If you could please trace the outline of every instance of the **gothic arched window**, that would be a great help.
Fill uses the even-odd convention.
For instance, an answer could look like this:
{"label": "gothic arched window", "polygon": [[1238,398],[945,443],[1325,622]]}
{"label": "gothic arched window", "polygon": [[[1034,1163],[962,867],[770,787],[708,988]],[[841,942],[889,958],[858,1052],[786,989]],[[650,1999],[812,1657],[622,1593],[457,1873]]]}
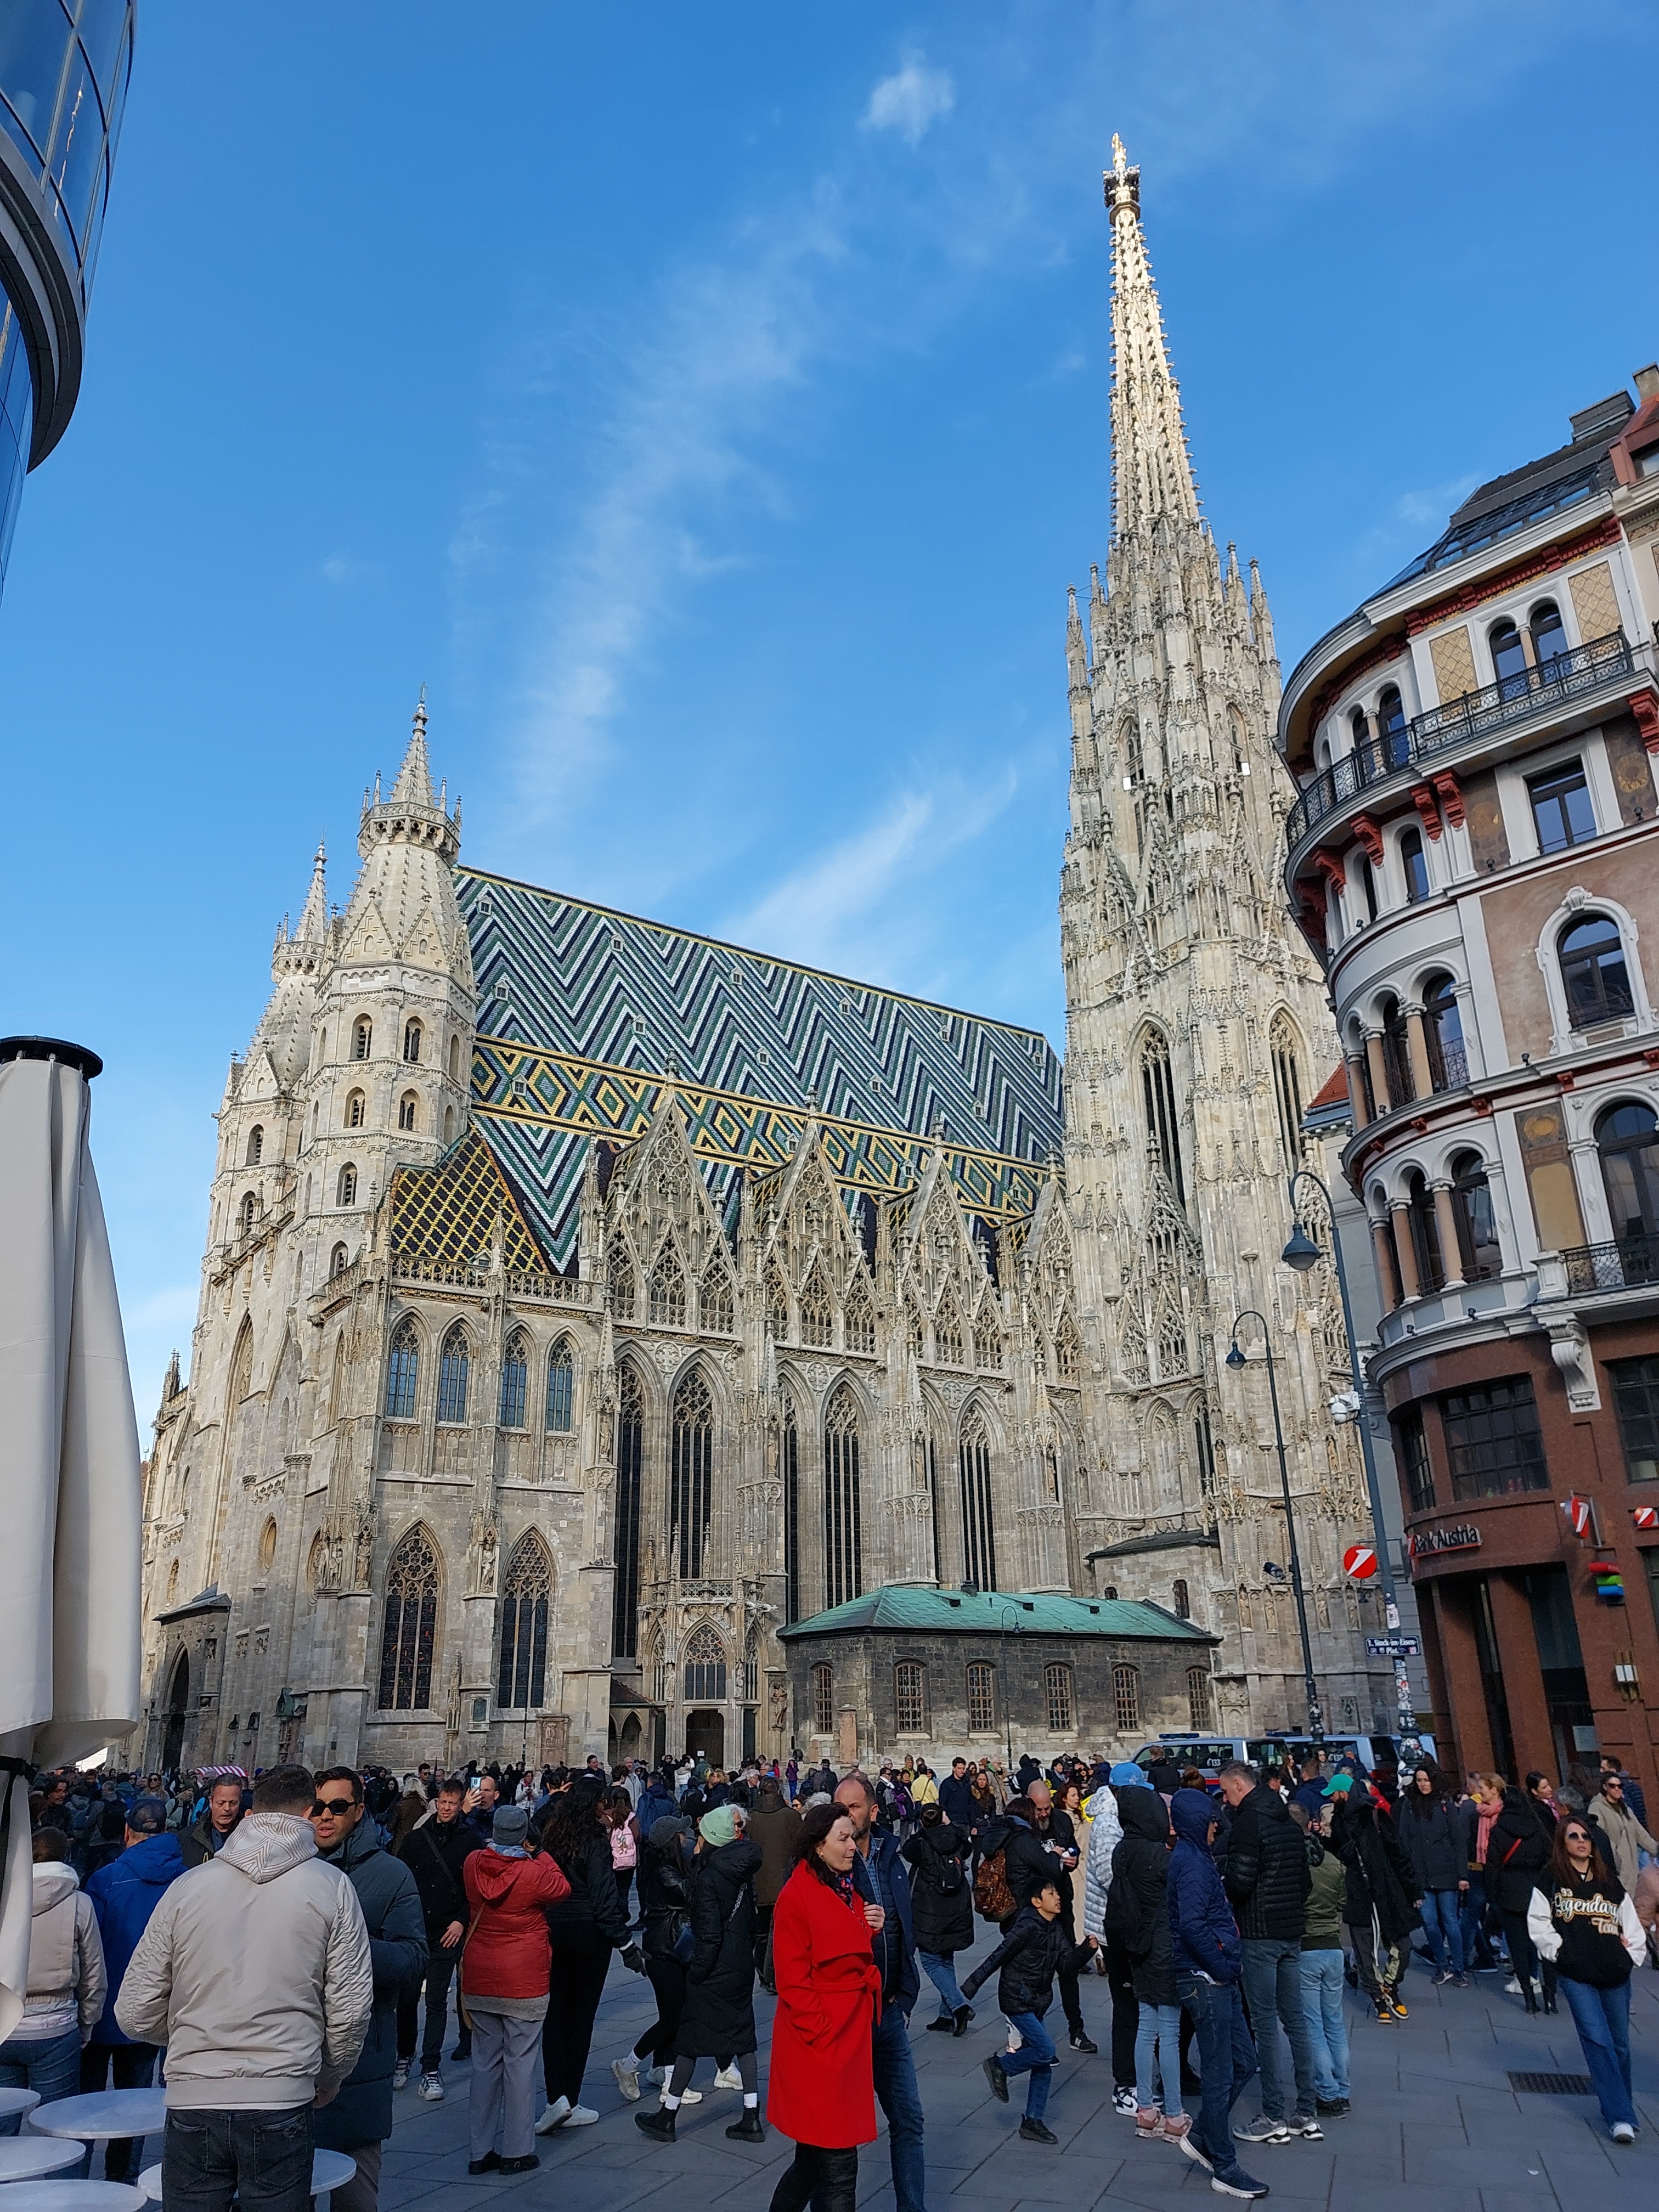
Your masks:
{"label": "gothic arched window", "polygon": [[1288,1172],[1298,1167],[1302,1155],[1303,1087],[1296,1033],[1287,1018],[1282,1012],[1275,1017],[1270,1027],[1270,1044],[1284,1161]]}
{"label": "gothic arched window", "polygon": [[613,1548],[615,1565],[611,1643],[614,1657],[632,1657],[637,1650],[641,1522],[642,1450],[644,1405],[639,1380],[631,1366],[624,1365],[620,1374],[616,1424],[616,1493]]}
{"label": "gothic arched window", "polygon": [[1121,1735],[1139,1726],[1139,1669],[1131,1664],[1122,1663],[1113,1668],[1115,1717],[1117,1731]]}
{"label": "gothic arched window", "polygon": [[405,1024],[403,1040],[403,1059],[406,1064],[416,1064],[421,1060],[422,1032],[422,1025],[418,1020],[411,1018]]}
{"label": "gothic arched window", "polygon": [[466,1422],[471,1349],[464,1324],[455,1322],[442,1340],[440,1350],[436,1419],[441,1423],[458,1425]]}
{"label": "gothic arched window", "polygon": [[1078,1331],[1069,1315],[1063,1315],[1054,1334],[1054,1346],[1055,1374],[1060,1381],[1074,1383],[1079,1379],[1081,1363],[1081,1346]]}
{"label": "gothic arched window", "polygon": [[413,1132],[416,1126],[418,1100],[416,1092],[410,1091],[404,1094],[400,1099],[398,1109],[398,1127],[401,1131]]}
{"label": "gothic arched window", "polygon": [[333,1245],[329,1265],[329,1273],[331,1279],[344,1273],[349,1264],[348,1247],[343,1241]]}
{"label": "gothic arched window", "polygon": [[354,1060],[365,1061],[370,1058],[372,1044],[372,1024],[368,1018],[360,1018],[353,1028],[351,1056]]}
{"label": "gothic arched window", "polygon": [[382,1710],[423,1710],[430,1705],[439,1578],[437,1555],[424,1529],[417,1527],[400,1540],[387,1565],[378,1702]]}
{"label": "gothic arched window", "polygon": [[1179,1125],[1168,1042],[1160,1033],[1153,1032],[1144,1043],[1141,1054],[1141,1078],[1148,1144],[1176,1197],[1184,1204],[1185,1192],[1180,1144]]}
{"label": "gothic arched window", "polygon": [[860,1431],[856,1404],[848,1388],[843,1382],[830,1401],[824,1425],[824,1545],[827,1604],[832,1607],[861,1594],[862,1580]]}
{"label": "gothic arched window", "polygon": [[252,1376],[253,1339],[251,1320],[245,1319],[238,1337],[232,1360],[229,1404],[232,1410],[252,1394]]}
{"label": "gothic arched window", "polygon": [[765,1277],[765,1291],[769,1329],[775,1341],[783,1342],[788,1335],[788,1313],[787,1291],[782,1279],[775,1264],[769,1263]]}
{"label": "gothic arched window", "polygon": [[574,1362],[568,1340],[562,1339],[553,1348],[549,1360],[544,1426],[549,1431],[568,1433],[574,1425]]}
{"label": "gothic arched window", "polygon": [[974,1328],[974,1364],[981,1370],[1000,1371],[1002,1366],[1002,1346],[1000,1328],[994,1306],[988,1300],[976,1318]]}
{"label": "gothic arched window", "polygon": [[799,1432],[793,1401],[786,1395],[780,1435],[780,1474],[783,1491],[786,1619],[791,1622],[801,1617],[801,1558],[799,1515]]}
{"label": "gothic arched window", "polygon": [[685,1323],[687,1306],[686,1279],[671,1237],[663,1246],[649,1279],[648,1293],[648,1320],[652,1325],[683,1328]]}
{"label": "gothic arched window", "polygon": [[615,1318],[630,1321],[634,1320],[636,1301],[635,1272],[629,1247],[618,1235],[612,1240],[609,1254],[609,1295],[611,1311]]}
{"label": "gothic arched window", "polygon": [[1187,1620],[1191,1619],[1191,1608],[1188,1583],[1183,1579],[1176,1579],[1173,1588],[1173,1610],[1179,1620]]}
{"label": "gothic arched window", "polygon": [[860,1276],[854,1284],[847,1301],[844,1322],[846,1348],[851,1352],[872,1355],[876,1347],[876,1325],[874,1311],[868,1292]]}
{"label": "gothic arched window", "polygon": [[820,1348],[829,1346],[833,1341],[833,1301],[820,1264],[815,1262],[801,1295],[799,1312],[800,1340],[803,1345]]}
{"label": "gothic arched window", "polygon": [[388,1358],[384,1407],[385,1418],[403,1422],[415,1419],[419,1365],[419,1334],[412,1317],[405,1316],[393,1333]]}
{"label": "gothic arched window", "polygon": [[343,1209],[356,1206],[357,1192],[357,1172],[354,1164],[347,1163],[340,1168],[337,1182],[337,1205]]}
{"label": "gothic arched window", "polygon": [[510,1556],[501,1609],[496,1692],[496,1703],[501,1708],[539,1706],[544,1703],[552,1571],[546,1547],[537,1535],[531,1532],[521,1538]]}
{"label": "gothic arched window", "polygon": [[1189,1705],[1189,1723],[1194,1732],[1201,1733],[1208,1732],[1212,1725],[1211,1707],[1210,1675],[1206,1668],[1195,1667],[1187,1671],[1187,1685]]}
{"label": "gothic arched window", "polygon": [[734,1308],[731,1279],[724,1266],[717,1263],[705,1273],[701,1285],[699,1304],[701,1328],[706,1334],[731,1334],[734,1329]]}
{"label": "gothic arched window", "polygon": [[355,1089],[348,1094],[344,1109],[344,1127],[351,1130],[362,1127],[366,1117],[366,1097],[362,1091]]}
{"label": "gothic arched window", "polygon": [[692,1631],[685,1647],[684,1686],[687,1704],[723,1703],[727,1694],[727,1671],[726,1650],[716,1631],[706,1622]]}
{"label": "gothic arched window", "polygon": [[709,1389],[701,1373],[694,1370],[676,1389],[672,1407],[670,1508],[670,1544],[681,1578],[701,1578],[712,1514],[712,1457],[713,1406]]}
{"label": "gothic arched window", "polygon": [[249,1192],[243,1196],[239,1211],[240,1232],[245,1237],[252,1233],[257,1215],[257,1201],[254,1193]]}
{"label": "gothic arched window", "polygon": [[522,1331],[515,1331],[504,1347],[501,1379],[498,1424],[503,1428],[517,1430],[526,1426],[529,1350],[529,1341]]}
{"label": "gothic arched window", "polygon": [[995,1589],[997,1583],[989,1440],[983,1418],[976,1407],[970,1407],[963,1421],[959,1447],[959,1474],[963,1540],[964,1577],[981,1590]]}
{"label": "gothic arched window", "polygon": [[264,1135],[262,1125],[256,1125],[249,1130],[246,1144],[246,1164],[259,1165],[262,1158]]}
{"label": "gothic arched window", "polygon": [[830,1664],[820,1662],[811,1668],[811,1680],[815,1731],[821,1735],[830,1734],[835,1725],[833,1668]]}
{"label": "gothic arched window", "polygon": [[953,1303],[948,1297],[941,1302],[936,1315],[935,1326],[936,1356],[939,1363],[954,1366],[963,1364],[963,1340],[961,1318]]}

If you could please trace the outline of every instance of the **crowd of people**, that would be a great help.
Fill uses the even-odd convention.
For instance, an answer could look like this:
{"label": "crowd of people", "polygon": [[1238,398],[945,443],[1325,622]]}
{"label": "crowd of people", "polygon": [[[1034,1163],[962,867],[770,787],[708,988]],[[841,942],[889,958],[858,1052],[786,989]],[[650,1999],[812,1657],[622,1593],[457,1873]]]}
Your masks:
{"label": "crowd of people", "polygon": [[[874,1774],[787,1762],[727,1773],[700,1761],[404,1774],[343,1767],[40,1779],[32,1801],[34,1899],[24,2018],[0,2049],[0,2082],[57,2097],[166,2079],[163,2189],[197,2212],[227,2212],[236,2191],[266,2212],[302,2212],[317,2147],[350,2156],[340,2212],[374,2212],[398,2093],[441,2101],[452,2005],[454,2063],[466,2060],[471,2174],[523,2174],[539,2166],[538,2141],[599,2121],[582,2096],[599,2006],[613,1960],[649,1983],[653,2018],[610,2068],[641,2129],[667,2148],[705,2059],[741,2101],[728,2137],[764,2142],[768,2121],[797,2146],[771,2212],[853,2212],[860,2149],[885,2113],[896,2212],[926,2212],[926,2125],[909,2029],[926,1980],[938,2001],[925,2032],[965,2037],[994,1978],[1000,2029],[981,2071],[1000,2103],[1024,2076],[1023,2140],[1055,2145],[1046,2116],[1060,2047],[1048,2021],[1057,1992],[1070,2051],[1093,2057],[1082,1998],[1089,1978],[1107,1982],[1114,2110],[1206,2171],[1216,2192],[1248,2200],[1269,2193],[1241,2161],[1258,2147],[1317,2140],[1350,2110],[1349,1986],[1382,2028],[1407,2018],[1407,1972],[1414,1957],[1445,1988],[1496,1972],[1528,2012],[1569,2008],[1612,2139],[1631,2142],[1630,1974],[1649,1957],[1659,1911],[1659,1851],[1638,1785],[1610,1753],[1596,1775],[1449,1778],[1427,1759],[1404,1775],[1310,1757],[1298,1769],[1120,1763],[884,1765]],[[776,1998],[763,2096],[756,1990]],[[108,2143],[106,2177],[131,2178],[136,2146]],[[998,1942],[959,1978],[957,1966],[993,1926]],[[1233,2117],[1252,2078],[1261,2110]]]}

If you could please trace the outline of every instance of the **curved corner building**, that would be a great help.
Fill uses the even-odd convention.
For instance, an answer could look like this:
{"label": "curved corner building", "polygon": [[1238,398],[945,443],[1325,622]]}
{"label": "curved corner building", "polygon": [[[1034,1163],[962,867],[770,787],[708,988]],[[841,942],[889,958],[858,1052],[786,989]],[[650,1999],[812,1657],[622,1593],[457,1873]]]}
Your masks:
{"label": "curved corner building", "polygon": [[137,0],[7,0],[0,11],[0,589],[3,586],[25,475],[52,451],[64,432],[75,406],[82,377],[86,310],[97,255],[131,62]]}

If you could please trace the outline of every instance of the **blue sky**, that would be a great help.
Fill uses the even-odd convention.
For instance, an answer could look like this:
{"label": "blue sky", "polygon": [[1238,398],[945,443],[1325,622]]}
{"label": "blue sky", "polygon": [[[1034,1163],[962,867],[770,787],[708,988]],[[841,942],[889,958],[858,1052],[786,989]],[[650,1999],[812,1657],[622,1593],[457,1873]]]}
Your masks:
{"label": "blue sky", "polygon": [[276,12],[146,0],[76,421],[27,491],[0,623],[10,832],[3,884],[4,1026],[77,1036],[103,1053],[94,1135],[121,1279],[141,1420],[194,1319],[215,1104],[267,995],[269,940],[325,835],[336,899],[349,892],[362,787],[399,759],[417,687],[428,684],[434,765],[465,798],[465,854],[478,864],[1062,1032],[1054,900],[1066,801],[1065,592],[1107,548],[1108,239],[1099,181],[1115,128],[1142,167],[1144,214],[1207,514],[1263,566],[1285,663],[1425,542],[1468,486],[1565,439],[1565,417],[1659,353],[1650,222],[1659,138],[1628,104],[1659,64],[1659,17],[1640,4],[1107,4],[833,8],[293,3]]}

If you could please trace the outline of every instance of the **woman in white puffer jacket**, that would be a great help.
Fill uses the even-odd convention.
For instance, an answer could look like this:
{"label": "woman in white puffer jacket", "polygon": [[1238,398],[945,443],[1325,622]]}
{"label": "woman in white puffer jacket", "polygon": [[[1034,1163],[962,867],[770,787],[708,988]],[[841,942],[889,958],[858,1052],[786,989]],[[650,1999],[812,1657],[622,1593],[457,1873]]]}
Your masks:
{"label": "woman in white puffer jacket", "polygon": [[[92,1901],[82,1892],[76,1871],[64,1862],[70,1839],[55,1827],[45,1827],[33,1836],[33,1899],[27,1993],[22,2019],[0,2048],[0,2086],[33,2089],[45,2104],[78,2093],[82,2052],[102,2014],[107,1985],[104,1954]],[[19,2118],[0,2121],[0,2134],[17,2134]],[[79,2172],[89,2171],[90,2147]]]}

